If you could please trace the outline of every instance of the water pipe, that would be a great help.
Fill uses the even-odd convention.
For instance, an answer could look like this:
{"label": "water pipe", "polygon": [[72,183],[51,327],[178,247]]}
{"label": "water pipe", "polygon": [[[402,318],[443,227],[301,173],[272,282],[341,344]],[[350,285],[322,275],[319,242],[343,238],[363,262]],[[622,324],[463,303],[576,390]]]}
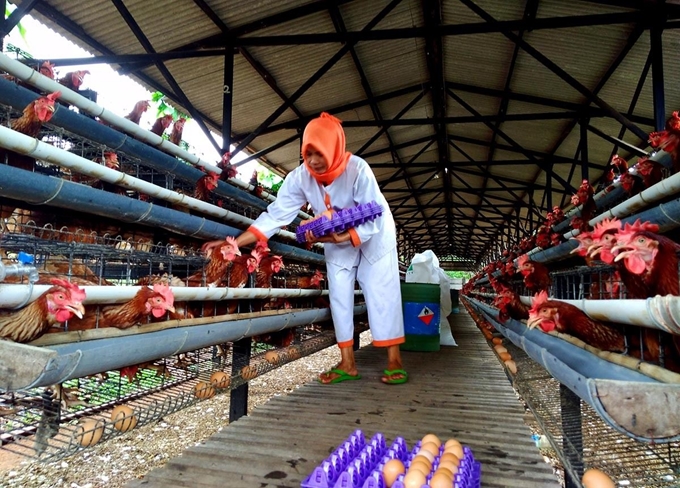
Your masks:
{"label": "water pipe", "polygon": [[[244,338],[278,331],[293,327],[326,321],[331,317],[329,308],[298,311],[284,314],[216,322],[210,324],[171,328],[145,333],[142,325],[139,333],[115,337],[41,347],[0,341],[0,355],[5,358],[20,358],[22,368],[12,375],[2,374],[3,369],[0,364],[0,388],[13,391],[35,387],[53,385],[72,379],[142,363],[227,342],[237,341]],[[356,305],[353,311],[355,316],[366,313],[366,305]]]}
{"label": "water pipe", "polygon": [[[217,287],[183,287],[170,287],[176,301],[216,301],[240,299],[289,298],[323,296],[328,295],[328,290],[287,288],[239,288]],[[108,304],[121,303],[131,300],[142,286],[104,286],[86,285],[80,287],[86,292],[86,298],[83,304]],[[13,308],[19,303],[29,302],[36,299],[49,289],[50,285],[0,284],[0,308]],[[355,290],[353,295],[362,295],[361,290]]]}
{"label": "water pipe", "polygon": [[[62,179],[31,172],[0,163],[0,196],[35,205],[47,205],[114,219],[122,222],[139,224],[162,228],[177,233],[205,240],[222,239],[228,236],[238,236],[242,231],[238,229],[200,217],[138,200],[67,181]],[[285,244],[271,241],[269,245],[271,252],[282,256],[315,264],[321,264],[325,262],[322,255]]]}

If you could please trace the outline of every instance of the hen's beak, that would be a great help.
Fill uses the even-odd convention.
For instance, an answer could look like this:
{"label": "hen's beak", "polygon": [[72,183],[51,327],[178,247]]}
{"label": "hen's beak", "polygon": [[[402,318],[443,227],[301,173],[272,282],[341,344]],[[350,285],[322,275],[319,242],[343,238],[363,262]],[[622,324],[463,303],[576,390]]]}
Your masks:
{"label": "hen's beak", "polygon": [[176,311],[174,306],[171,306],[167,308],[167,311],[171,313],[175,313]]}
{"label": "hen's beak", "polygon": [[578,253],[580,250],[580,246],[577,246],[577,247],[570,251],[570,254]]}
{"label": "hen's beak", "polygon": [[591,257],[595,257],[600,252],[603,247],[601,244],[596,243],[589,246],[587,249],[586,255],[590,256]]}
{"label": "hen's beak", "polygon": [[68,306],[67,309],[69,310],[80,319],[82,319],[85,312],[85,309],[81,302],[77,304]]}
{"label": "hen's beak", "polygon": [[538,326],[541,321],[540,317],[536,316],[537,317],[530,317],[527,321],[527,326],[529,329],[533,329],[537,326]]}
{"label": "hen's beak", "polygon": [[[614,262],[618,262],[627,257],[635,253],[635,251],[630,249],[626,250],[623,250],[628,248],[624,247],[615,246],[612,250],[612,254],[616,254],[615,259],[614,257]],[[618,252],[618,254],[615,253]]]}

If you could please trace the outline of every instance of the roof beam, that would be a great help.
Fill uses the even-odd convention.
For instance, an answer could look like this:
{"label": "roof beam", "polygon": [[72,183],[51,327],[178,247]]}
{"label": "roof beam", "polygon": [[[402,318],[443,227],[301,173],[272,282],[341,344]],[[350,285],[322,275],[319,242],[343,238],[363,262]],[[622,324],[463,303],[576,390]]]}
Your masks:
{"label": "roof beam", "polygon": [[[262,131],[260,135],[271,133],[282,129],[291,128],[302,129],[313,118],[317,115],[310,115],[294,120],[272,125]],[[417,84],[373,97],[376,102],[380,102],[403,96],[415,92],[421,92],[430,88]],[[366,99],[360,101],[347,104],[324,110],[330,114],[335,115],[345,112],[352,111],[370,105],[370,101]],[[236,138],[241,140],[249,134],[242,134]]]}
{"label": "roof beam", "polygon": [[[399,167],[395,173],[386,180],[381,183],[381,188],[392,182],[397,180],[403,171],[404,173],[406,167],[412,169],[419,166],[414,165],[415,160],[423,154],[435,141],[433,137],[429,142],[422,147],[416,154],[412,156],[405,166]],[[375,165],[371,164],[372,169],[377,167]],[[437,163],[433,163],[433,165],[442,166]],[[394,168],[394,165],[390,165],[390,168]]]}
{"label": "roof beam", "polygon": [[[534,155],[529,151],[526,151],[523,147],[506,134],[499,128],[494,127],[490,122],[482,121],[482,123],[498,134],[502,138],[521,153],[530,159],[535,159]],[[450,96],[455,100],[469,112],[475,116],[480,115],[477,111],[460,97],[450,90],[447,90]],[[570,184],[559,175],[553,172],[551,167],[545,170],[562,185],[566,191],[573,192],[577,191]]]}
{"label": "roof beam", "polygon": [[[356,51],[353,46],[348,50],[356,70],[360,78],[361,84],[370,106],[373,115],[376,121],[383,121],[383,117],[378,104],[375,99],[370,83],[364,71]],[[376,140],[383,134],[386,138],[391,151],[393,162],[403,169],[405,166],[394,146],[394,142],[387,127],[383,127],[364,147],[366,147]],[[329,4],[329,12],[336,31],[340,33],[346,33],[347,31],[345,24],[339,9],[336,5]],[[423,97],[425,92],[423,91],[404,109],[398,114],[397,118],[404,114]],[[414,196],[416,204],[421,206],[420,212],[424,220],[425,218],[425,209],[422,205],[418,197]],[[409,189],[413,189],[414,185],[408,175],[403,179]],[[362,149],[360,149],[357,154],[361,153]],[[433,240],[435,235],[432,235]]]}
{"label": "roof beam", "polygon": [[[502,33],[516,31],[529,27],[533,30],[568,28],[620,24],[626,24],[640,21],[641,12],[618,12],[616,13],[596,14],[577,16],[564,16],[534,19],[529,26],[524,20],[514,20],[490,22],[477,22],[462,24],[439,25],[433,30],[423,27],[418,27],[353,31],[342,33],[331,33],[325,32],[304,34],[282,35],[235,37],[231,39],[236,47],[249,46],[272,46],[303,45],[329,43],[354,43],[366,41],[378,41],[411,38],[419,38],[481,34],[488,33]],[[208,49],[216,46],[221,47],[224,43],[223,36],[217,35],[182,47],[193,49]],[[670,18],[679,18],[680,14],[674,12],[669,14]]]}
{"label": "roof beam", "polygon": [[[513,42],[520,45],[523,50],[581,94],[585,96],[588,100],[604,110],[642,140],[647,141],[647,133],[634,124],[606,102],[599,97],[536,49],[509,29],[501,29],[503,35]],[[483,19],[493,25],[499,26],[499,21],[485,11],[471,0],[459,0]],[[635,18],[629,22],[640,22],[641,12],[634,12]],[[615,16],[621,14],[602,14],[606,16]],[[536,29],[533,25],[531,29]]]}
{"label": "roof beam", "polygon": [[[249,63],[262,78],[282,100],[286,101],[287,97],[279,87],[274,77],[245,47],[240,47],[239,51],[243,56],[245,60]],[[205,13],[222,32],[222,46],[227,46],[227,49],[232,48],[231,42],[232,32],[222,20],[206,2],[205,0],[193,0],[196,5]],[[302,114],[293,103],[290,108],[299,118]]]}
{"label": "roof beam", "polygon": [[1,39],[8,35],[19,23],[23,17],[29,13],[40,0],[24,0],[5,20],[4,11],[2,14],[3,23],[0,23],[0,39]]}
{"label": "roof beam", "polygon": [[[34,9],[42,15],[49,19],[57,25],[71,33],[72,35],[91,47],[95,50],[108,55],[115,55],[111,50],[84,32],[81,27],[56,9],[45,3],[42,2],[35,5]],[[162,85],[152,78],[143,74],[135,75],[142,81],[156,90],[160,91],[173,100],[179,100],[179,97],[175,94],[169,88]],[[216,122],[206,115],[198,111],[202,120],[208,121],[217,131],[221,127],[221,123]]]}
{"label": "roof beam", "polygon": [[[221,154],[222,150],[220,146],[211,135],[210,131],[198,112],[188,98],[184,93],[168,69],[160,62],[156,62],[155,65],[171,88],[179,98],[178,100],[189,112],[196,121],[206,136],[217,152]],[[112,2],[146,52],[151,53],[155,52],[154,48],[139,26],[130,12],[124,4],[122,0],[112,0]]]}
{"label": "roof beam", "polygon": [[437,142],[438,158],[444,167],[444,175],[443,179],[446,205],[446,218],[449,241],[452,242],[453,228],[451,206],[451,182],[449,172],[449,153],[446,124],[443,120],[447,115],[447,99],[445,90],[443,62],[443,48],[442,37],[438,33],[442,23],[442,9],[441,0],[421,0],[424,20],[424,27],[429,34],[425,36],[425,54],[432,94],[434,121],[428,122],[433,124]]}
{"label": "roof beam", "polygon": [[[333,56],[286,101],[252,132],[241,141],[232,153],[236,154],[242,150],[265,129],[303,95],[308,89],[340,60],[357,42],[348,42]],[[362,29],[362,32],[371,30],[393,10],[402,0],[392,0],[389,4]]]}

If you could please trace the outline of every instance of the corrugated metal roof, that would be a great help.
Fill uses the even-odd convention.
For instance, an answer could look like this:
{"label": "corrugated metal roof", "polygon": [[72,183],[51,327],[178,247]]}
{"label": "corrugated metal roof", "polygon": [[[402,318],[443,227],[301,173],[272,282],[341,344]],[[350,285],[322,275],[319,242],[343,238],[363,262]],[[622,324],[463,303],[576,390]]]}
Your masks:
{"label": "corrugated metal roof", "polygon": [[[581,180],[580,159],[571,164],[580,146],[580,126],[570,119],[543,115],[578,111],[580,119],[597,106],[521,48],[514,67],[510,67],[516,45],[500,31],[441,36],[441,79],[432,79],[427,57],[439,32],[427,29],[432,39],[405,30],[429,25],[421,1],[402,0],[373,29],[378,35],[400,28],[400,38],[358,41],[354,48],[365,82],[350,54],[346,54],[272,123],[291,122],[284,130],[265,130],[248,144],[249,151],[262,151],[294,135],[306,123],[297,116],[314,116],[321,111],[353,105],[335,112],[345,121],[349,151],[357,152],[381,130],[381,125],[355,126],[375,119],[366,91],[383,98],[375,103],[384,119],[420,119],[420,124],[390,126],[361,152],[389,191],[386,196],[395,205],[406,206],[397,220],[418,248],[433,248],[440,255],[464,255],[482,259],[477,253],[490,238],[487,227],[496,235],[512,221],[498,221],[498,206],[521,199],[519,216],[526,217],[529,190],[534,188],[533,201],[547,211],[543,188],[546,183],[545,167],[552,165],[552,172],[576,188]],[[127,0],[123,3],[157,52],[219,47],[222,29],[234,31],[242,38],[336,33],[333,4],[348,32],[361,32],[391,1],[339,0],[332,2],[265,0],[238,3],[213,0],[203,2]],[[592,0],[540,0],[534,21],[524,33],[516,24],[510,29],[589,90],[593,90],[625,47],[636,26],[655,2],[638,2],[640,10]],[[341,41],[283,45],[246,46],[234,58],[232,131],[238,142],[257,129],[345,45]],[[122,54],[146,52],[112,2],[105,0],[78,2],[43,0],[31,12],[46,24],[90,51]],[[219,56],[170,60],[163,62],[194,108],[205,115],[209,124],[219,131],[222,115],[223,59]],[[645,30],[598,95],[621,114],[627,112],[650,51],[649,31]],[[680,36],[675,28],[663,33],[666,113],[680,107],[680,87],[671,82],[680,69],[676,51]],[[441,24],[450,30],[488,27],[480,16],[462,1],[439,0]],[[474,4],[499,22],[520,21],[525,15],[525,0],[475,0]],[[554,17],[570,22],[574,17],[599,15],[606,24],[608,14],[633,13],[629,22],[606,25],[543,29],[538,23]],[[284,173],[299,165],[299,139],[266,154],[264,161]],[[644,132],[652,130],[653,100],[649,73],[634,111],[636,123]],[[467,238],[448,242],[446,211],[447,200],[453,203],[452,218],[466,216],[472,242],[466,247]],[[604,167],[614,145],[595,134],[588,133],[588,161]],[[132,74],[152,89],[173,93],[157,66],[151,64]],[[446,147],[438,148],[435,99],[444,96]],[[609,116],[592,117],[589,125],[617,138],[622,125]],[[493,137],[506,83],[509,88],[506,120],[499,126],[503,133]],[[413,229],[408,217],[424,215],[415,206],[422,205],[433,229]],[[554,179],[552,203],[569,202],[570,190]],[[417,88],[390,98],[385,95],[411,86],[429,91],[403,115],[403,111],[418,95]],[[628,129],[622,139],[636,145],[643,142]],[[590,167],[589,178],[595,183],[603,170]],[[209,7],[222,25],[213,22],[200,5]],[[669,5],[670,18],[680,17],[678,6]],[[440,154],[447,154],[450,165],[446,174]],[[501,215],[510,216],[516,212],[505,206]],[[515,191],[496,191],[502,183]],[[484,122],[472,119],[474,113],[485,117]],[[525,161],[519,165],[507,165],[507,161]],[[448,198],[443,192],[448,188],[453,192]],[[512,120],[520,115],[531,120]],[[405,163],[406,171],[396,170]]]}

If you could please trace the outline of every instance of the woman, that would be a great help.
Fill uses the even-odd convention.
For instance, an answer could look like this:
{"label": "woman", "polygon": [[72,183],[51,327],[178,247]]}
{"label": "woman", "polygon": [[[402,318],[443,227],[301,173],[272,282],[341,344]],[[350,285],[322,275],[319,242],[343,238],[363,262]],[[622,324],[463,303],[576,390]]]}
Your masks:
{"label": "woman", "polygon": [[[362,159],[345,150],[345,136],[340,120],[323,112],[320,117],[309,122],[303,134],[302,153],[304,164],[287,175],[275,201],[253,223],[251,227],[237,238],[238,246],[245,246],[260,240],[266,240],[295,219],[301,206],[309,202],[316,215],[335,208],[348,208],[375,201],[385,209],[382,216],[341,233],[335,233],[316,239],[309,230],[306,235],[307,241],[324,243],[332,315],[337,342],[341,352],[341,361],[337,366],[319,376],[319,381],[325,384],[360,379],[353,352],[354,320],[354,282],[358,280],[366,300],[369,323],[375,346],[387,348],[388,359],[382,382],[389,384],[405,383],[409,377],[402,367],[399,345],[405,341],[399,278],[395,223],[387,203],[368,164]],[[219,245],[224,241],[212,241],[203,246],[204,250]]]}

